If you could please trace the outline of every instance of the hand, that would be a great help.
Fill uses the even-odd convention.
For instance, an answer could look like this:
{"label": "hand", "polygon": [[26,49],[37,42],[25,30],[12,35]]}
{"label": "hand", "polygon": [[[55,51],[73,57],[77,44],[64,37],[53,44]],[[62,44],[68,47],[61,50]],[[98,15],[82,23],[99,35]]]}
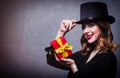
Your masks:
{"label": "hand", "polygon": [[75,22],[77,21],[73,20],[62,20],[61,24],[60,31],[64,32],[68,32],[69,31],[74,27],[75,27],[76,23]]}
{"label": "hand", "polygon": [[74,60],[69,58],[62,58],[60,61],[56,55],[55,53],[55,57],[56,61],[60,62],[61,65],[67,67],[71,69],[73,73],[77,72],[78,70],[78,69]]}
{"label": "hand", "polygon": [[56,37],[64,36],[66,32],[70,31],[72,29],[76,26],[76,20],[62,20],[60,28],[58,31],[58,33]]}
{"label": "hand", "polygon": [[61,62],[60,60],[61,64],[62,64],[70,68],[72,71],[74,73],[78,71],[78,69],[76,65],[76,64],[73,59],[67,58],[68,59],[62,58]]}

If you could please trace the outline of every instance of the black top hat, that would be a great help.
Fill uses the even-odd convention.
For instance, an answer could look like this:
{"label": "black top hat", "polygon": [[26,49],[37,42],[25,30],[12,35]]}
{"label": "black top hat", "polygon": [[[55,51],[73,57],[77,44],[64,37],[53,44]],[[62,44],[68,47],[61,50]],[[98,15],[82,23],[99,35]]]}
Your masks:
{"label": "black top hat", "polygon": [[76,22],[79,24],[81,24],[85,22],[90,22],[101,21],[105,21],[110,23],[110,24],[115,22],[115,18],[112,16],[108,15],[107,5],[105,3],[99,2],[89,2],[81,4],[80,8],[81,6],[80,10],[81,8],[81,13],[80,11],[81,15],[80,14],[81,18],[80,21]]}

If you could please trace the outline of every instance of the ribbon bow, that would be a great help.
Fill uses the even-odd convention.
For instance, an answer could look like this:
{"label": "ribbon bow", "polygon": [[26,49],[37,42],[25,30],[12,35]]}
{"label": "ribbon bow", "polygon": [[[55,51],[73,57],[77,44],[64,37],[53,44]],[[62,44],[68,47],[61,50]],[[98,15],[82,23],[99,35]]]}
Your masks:
{"label": "ribbon bow", "polygon": [[72,46],[71,46],[67,43],[66,42],[63,46],[61,39],[59,38],[56,39],[56,40],[60,46],[60,48],[56,49],[55,52],[58,53],[62,53],[63,57],[67,57],[68,55],[67,50],[72,50]]}

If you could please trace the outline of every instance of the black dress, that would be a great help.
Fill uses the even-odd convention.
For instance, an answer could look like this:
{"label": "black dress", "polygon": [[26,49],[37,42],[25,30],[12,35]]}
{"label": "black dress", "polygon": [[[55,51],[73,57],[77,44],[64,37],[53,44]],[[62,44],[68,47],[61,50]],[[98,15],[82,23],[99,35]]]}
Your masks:
{"label": "black dress", "polygon": [[79,52],[77,52],[68,57],[69,58],[73,59],[75,62],[77,66],[78,70],[76,73],[72,73],[72,72],[69,68],[62,66],[59,62],[55,61],[54,55],[53,52],[51,51],[52,53],[49,54],[48,52],[47,57],[47,63],[52,66],[62,69],[66,70],[70,70],[69,71],[67,78],[115,78],[116,73],[117,61],[115,56],[113,52],[109,51],[104,53],[96,54],[87,64],[86,62],[90,54],[91,53],[89,53],[85,55],[84,55]]}
{"label": "black dress", "polygon": [[109,52],[97,54],[87,63],[86,62],[90,54],[89,52],[87,55],[80,54],[82,53],[77,52],[69,57],[70,58],[74,59],[75,62],[78,68],[78,71],[75,73],[71,73],[73,72],[69,71],[68,78],[115,78],[116,73],[116,69],[117,61],[115,56],[113,52],[109,51]]}

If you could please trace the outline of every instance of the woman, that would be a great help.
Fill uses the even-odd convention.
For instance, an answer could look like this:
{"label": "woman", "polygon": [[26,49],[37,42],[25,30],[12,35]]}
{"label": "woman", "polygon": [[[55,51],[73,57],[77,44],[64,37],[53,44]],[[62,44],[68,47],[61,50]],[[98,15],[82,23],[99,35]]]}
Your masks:
{"label": "woman", "polygon": [[116,72],[116,64],[117,66],[116,58],[113,52],[114,52],[118,45],[113,42],[113,36],[110,28],[110,24],[114,23],[115,20],[113,16],[108,15],[106,3],[96,2],[88,2],[81,5],[81,20],[77,22],[78,21],[72,20],[63,20],[61,23],[60,29],[58,31],[56,38],[58,38],[62,36],[65,36],[66,33],[71,30],[77,25],[75,24],[81,24],[82,26],[82,32],[83,34],[81,38],[82,49],[80,51],[76,52],[68,57],[69,58],[62,58],[62,60],[60,60],[55,56],[55,60],[49,58],[48,64],[52,65],[59,68],[69,70],[68,77],[69,78],[115,78]]}

